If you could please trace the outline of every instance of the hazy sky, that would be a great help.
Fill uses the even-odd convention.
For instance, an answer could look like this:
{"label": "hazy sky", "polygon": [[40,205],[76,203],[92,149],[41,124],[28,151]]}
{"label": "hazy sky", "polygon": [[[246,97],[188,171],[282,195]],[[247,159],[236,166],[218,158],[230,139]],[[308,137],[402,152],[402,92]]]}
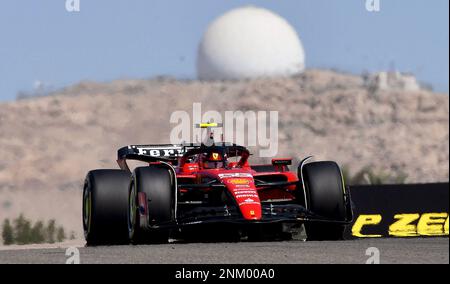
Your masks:
{"label": "hazy sky", "polygon": [[68,13],[65,8],[65,0],[0,0],[0,101],[14,99],[18,91],[31,91],[36,83],[41,82],[48,86],[61,87],[83,80],[107,81],[120,78],[145,78],[161,75],[168,75],[181,78],[196,78],[196,50],[201,37],[209,22],[230,9],[248,4],[268,8],[286,18],[297,30],[305,47],[307,67],[334,68],[355,73],[366,71],[386,70],[393,66],[402,72],[412,72],[421,80],[432,84],[437,91],[449,92],[449,0],[381,0],[381,12],[369,13],[365,7],[366,0],[263,0],[256,1],[224,0],[81,0],[80,13]]}

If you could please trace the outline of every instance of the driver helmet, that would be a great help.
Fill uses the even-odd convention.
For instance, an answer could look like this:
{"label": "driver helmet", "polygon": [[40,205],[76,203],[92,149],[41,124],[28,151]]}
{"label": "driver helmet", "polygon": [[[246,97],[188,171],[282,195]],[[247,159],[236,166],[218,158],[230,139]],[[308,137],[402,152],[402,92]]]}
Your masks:
{"label": "driver helmet", "polygon": [[212,153],[205,154],[205,158],[203,160],[203,168],[208,169],[221,168],[225,166],[225,161],[223,155],[218,152],[210,152]]}

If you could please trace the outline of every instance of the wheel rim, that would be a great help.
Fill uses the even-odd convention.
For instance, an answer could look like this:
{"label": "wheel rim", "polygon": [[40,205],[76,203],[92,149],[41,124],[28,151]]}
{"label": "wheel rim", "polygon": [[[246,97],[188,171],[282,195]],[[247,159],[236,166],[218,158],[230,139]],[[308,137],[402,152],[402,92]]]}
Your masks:
{"label": "wheel rim", "polygon": [[129,200],[128,221],[128,225],[129,237],[132,238],[134,234],[136,221],[136,196],[135,187],[132,182],[130,189]]}
{"label": "wheel rim", "polygon": [[84,216],[83,220],[85,237],[87,238],[88,235],[90,231],[91,224],[91,220],[92,200],[91,193],[87,184],[86,184],[84,189],[83,200],[83,214]]}

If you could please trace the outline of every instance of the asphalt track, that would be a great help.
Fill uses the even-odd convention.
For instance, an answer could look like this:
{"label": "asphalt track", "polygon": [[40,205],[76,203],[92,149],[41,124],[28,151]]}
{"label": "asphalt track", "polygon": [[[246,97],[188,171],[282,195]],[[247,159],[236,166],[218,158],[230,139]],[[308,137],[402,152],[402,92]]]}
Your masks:
{"label": "asphalt track", "polygon": [[[412,263],[422,263],[426,264],[437,263],[449,264],[449,238],[413,238],[411,239],[364,239],[348,241],[330,242],[306,242],[302,241],[270,242],[211,243],[173,243],[162,245],[90,247],[79,247],[80,262],[84,264],[93,263],[133,263],[156,264],[288,264],[317,263],[321,264],[334,263],[346,263],[365,264],[369,256],[365,254],[369,247],[376,247],[380,253],[380,260],[381,264]],[[36,248],[30,249],[0,250],[0,263],[12,263],[65,264],[67,259],[66,248],[62,246],[57,248]]]}

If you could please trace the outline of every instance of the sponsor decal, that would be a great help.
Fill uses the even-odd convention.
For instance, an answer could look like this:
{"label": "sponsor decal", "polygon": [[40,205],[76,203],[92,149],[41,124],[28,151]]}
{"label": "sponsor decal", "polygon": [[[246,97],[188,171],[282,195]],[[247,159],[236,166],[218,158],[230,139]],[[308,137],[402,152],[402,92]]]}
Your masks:
{"label": "sponsor decal", "polygon": [[152,147],[144,147],[130,146],[129,148],[138,150],[138,154],[141,155],[156,157],[181,157],[184,153],[183,149],[174,145],[173,147],[160,148]]}
{"label": "sponsor decal", "polygon": [[234,179],[230,179],[226,182],[233,184],[234,185],[247,185],[251,182],[250,181],[249,179],[239,178],[232,178]]}
{"label": "sponsor decal", "polygon": [[255,194],[255,190],[244,188],[237,188],[239,189],[234,189],[235,194]]}
{"label": "sponsor decal", "polygon": [[[241,190],[250,188],[250,185],[246,184],[244,185],[236,184],[238,185],[234,185],[238,188],[235,190]],[[239,189],[240,188],[242,189]]]}
{"label": "sponsor decal", "polygon": [[430,183],[428,184],[405,184],[358,186],[349,187],[353,204],[353,214],[354,212],[353,224],[348,227],[345,233],[346,238],[386,238],[391,237],[395,238],[406,237],[436,237],[449,236],[449,211],[448,207],[449,193],[449,183]]}
{"label": "sponsor decal", "polygon": [[187,225],[192,225],[204,223],[201,221],[194,221],[185,223]]}
{"label": "sponsor decal", "polygon": [[237,197],[235,198],[256,198],[259,196],[256,194],[240,194],[235,196]]}
{"label": "sponsor decal", "polygon": [[[388,235],[392,237],[407,237],[430,236],[449,236],[449,214],[444,212],[438,213],[425,213],[421,214],[417,213],[397,214],[394,216],[393,220],[388,223]],[[359,215],[352,227],[352,236],[360,238],[371,238],[384,237],[380,234],[363,233],[364,230],[371,231],[378,229],[376,228],[382,226],[383,216],[380,214],[370,214],[368,215]]]}
{"label": "sponsor decal", "polygon": [[[242,199],[251,199],[251,202],[254,202],[253,198],[254,199],[259,199],[259,196],[256,190],[247,188],[237,188],[232,190],[235,196],[235,198],[240,200]],[[247,201],[249,200],[245,200]]]}
{"label": "sponsor decal", "polygon": [[217,175],[222,179],[225,178],[252,178],[252,174],[248,173],[222,173]]}
{"label": "sponsor decal", "polygon": [[[248,198],[242,202],[239,203],[239,207],[240,206],[248,204],[260,204],[260,202],[256,201],[255,200],[251,198]],[[254,198],[256,198],[255,196]]]}

